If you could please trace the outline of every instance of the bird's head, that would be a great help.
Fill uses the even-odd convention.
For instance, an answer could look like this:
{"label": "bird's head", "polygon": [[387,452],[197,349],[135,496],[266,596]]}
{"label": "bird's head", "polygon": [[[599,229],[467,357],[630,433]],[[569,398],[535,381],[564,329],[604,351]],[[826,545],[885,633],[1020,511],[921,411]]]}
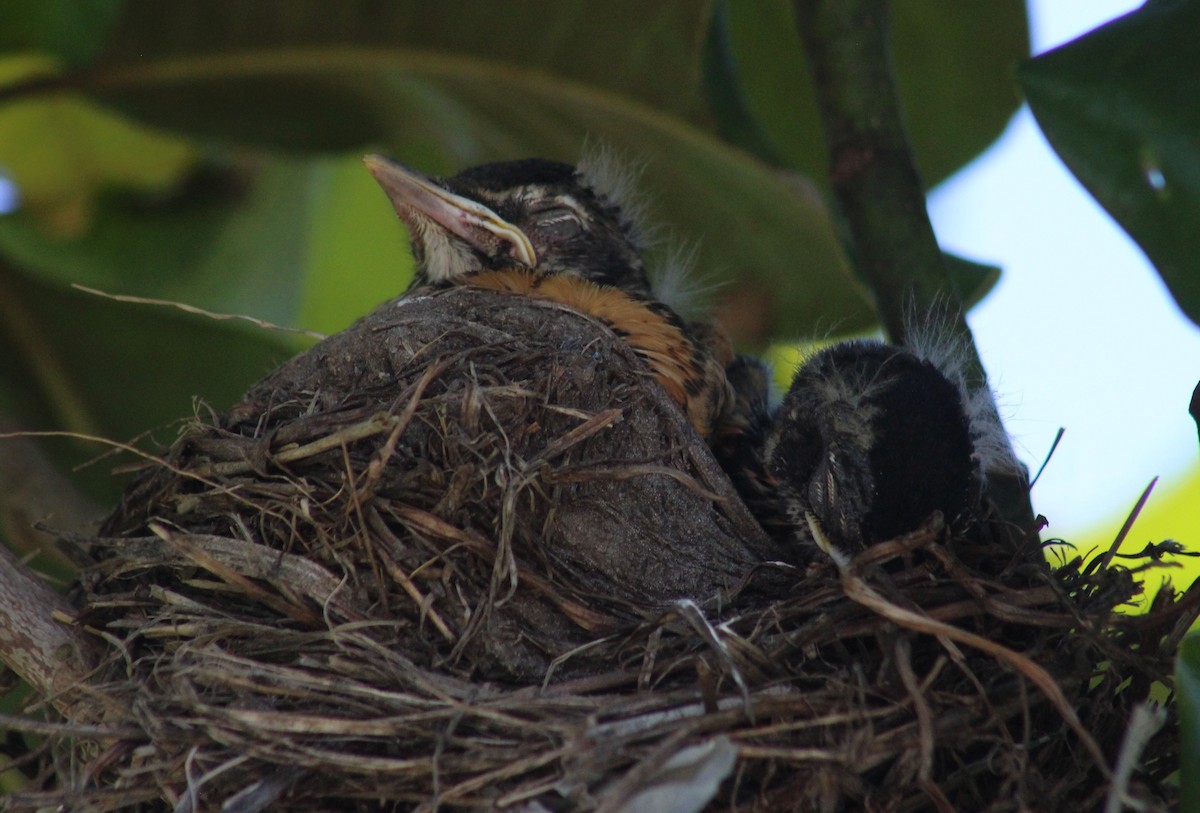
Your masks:
{"label": "bird's head", "polygon": [[413,286],[461,284],[477,273],[521,267],[543,274],[568,274],[631,291],[650,291],[636,228],[617,202],[570,164],[540,159],[529,159],[477,166],[445,179],[431,177],[380,155],[369,155],[363,160],[410,232],[416,267]]}

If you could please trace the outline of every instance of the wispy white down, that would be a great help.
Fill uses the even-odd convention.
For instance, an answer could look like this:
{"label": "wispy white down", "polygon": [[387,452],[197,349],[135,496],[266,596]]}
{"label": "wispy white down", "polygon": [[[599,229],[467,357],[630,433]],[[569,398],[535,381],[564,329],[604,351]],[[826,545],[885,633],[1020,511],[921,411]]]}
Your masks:
{"label": "wispy white down", "polygon": [[699,246],[694,242],[685,243],[670,241],[660,253],[661,257],[649,267],[648,272],[655,297],[685,318],[694,319],[705,317],[711,312],[713,293],[724,285],[722,281],[711,281],[698,273],[695,268]]}
{"label": "wispy white down", "polygon": [[967,368],[971,354],[968,346],[963,338],[955,336],[943,317],[919,317],[910,311],[906,316],[907,347],[916,355],[932,364],[959,390],[969,421],[974,454],[981,475],[1021,472],[1021,468],[1009,437],[1003,426],[993,393],[987,386],[972,386],[968,383]]}
{"label": "wispy white down", "polygon": [[588,140],[583,145],[581,156],[576,168],[592,191],[621,210],[625,219],[634,227],[634,232],[639,240],[639,249],[645,249],[643,242],[648,231],[645,225],[647,206],[646,199],[638,193],[637,186],[644,169],[644,163],[634,163],[618,155],[614,149],[600,141]]}
{"label": "wispy white down", "polygon": [[694,273],[699,244],[661,237],[662,229],[648,221],[648,198],[639,191],[638,184],[645,166],[644,162],[630,161],[602,142],[590,140],[585,142],[577,168],[590,188],[611,204],[620,208],[625,220],[631,227],[639,250],[644,256],[653,249],[658,256],[653,263],[647,260],[648,272],[655,297],[685,318],[700,318],[710,310],[709,295],[718,285],[707,282]]}

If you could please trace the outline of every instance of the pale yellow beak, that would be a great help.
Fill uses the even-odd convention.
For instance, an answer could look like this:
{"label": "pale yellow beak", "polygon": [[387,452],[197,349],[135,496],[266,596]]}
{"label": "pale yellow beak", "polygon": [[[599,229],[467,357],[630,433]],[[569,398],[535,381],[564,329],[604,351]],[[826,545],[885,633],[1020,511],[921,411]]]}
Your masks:
{"label": "pale yellow beak", "polygon": [[527,235],[482,204],[451,192],[440,185],[435,179],[379,154],[369,154],[364,157],[364,164],[387,195],[401,220],[415,233],[417,229],[414,214],[428,218],[477,249],[489,255],[495,251],[495,237],[511,248],[511,258],[532,269],[537,263],[536,253]]}

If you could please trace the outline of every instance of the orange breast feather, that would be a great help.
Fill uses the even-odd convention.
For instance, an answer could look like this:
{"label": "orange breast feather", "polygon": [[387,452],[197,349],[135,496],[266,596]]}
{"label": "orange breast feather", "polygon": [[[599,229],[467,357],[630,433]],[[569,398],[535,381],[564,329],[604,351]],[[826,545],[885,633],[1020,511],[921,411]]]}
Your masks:
{"label": "orange breast feather", "polygon": [[[557,302],[602,320],[616,331],[649,366],[670,397],[684,409],[692,425],[702,436],[707,437],[726,402],[726,386],[723,363],[712,355],[708,346],[700,346],[686,334],[682,324],[661,306],[638,299],[617,288],[599,285],[580,278],[563,275],[538,276],[526,270],[514,270],[485,273],[471,277],[468,283],[474,287],[505,291]],[[719,352],[725,344],[717,339],[715,350]]]}

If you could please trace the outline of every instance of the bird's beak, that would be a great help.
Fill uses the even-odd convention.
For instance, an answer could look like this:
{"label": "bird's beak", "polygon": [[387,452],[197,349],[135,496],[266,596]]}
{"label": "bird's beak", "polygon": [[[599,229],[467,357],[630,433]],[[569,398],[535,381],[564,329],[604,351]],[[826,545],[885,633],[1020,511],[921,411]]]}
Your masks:
{"label": "bird's beak", "polygon": [[387,195],[400,218],[415,236],[419,233],[417,226],[418,215],[428,218],[485,254],[494,256],[497,238],[511,247],[511,257],[532,269],[537,264],[536,254],[528,237],[519,229],[482,204],[446,190],[430,177],[378,154],[364,156],[364,164]]}

